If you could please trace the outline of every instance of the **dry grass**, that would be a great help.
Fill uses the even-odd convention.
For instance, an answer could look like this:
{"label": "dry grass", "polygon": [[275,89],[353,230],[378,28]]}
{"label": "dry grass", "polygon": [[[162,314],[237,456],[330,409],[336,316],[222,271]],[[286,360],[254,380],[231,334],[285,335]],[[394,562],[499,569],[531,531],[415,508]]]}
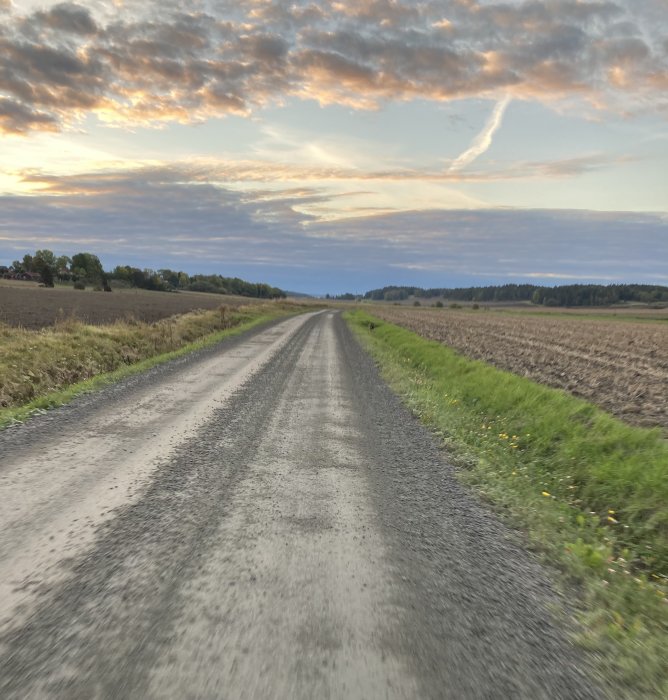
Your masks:
{"label": "dry grass", "polygon": [[380,305],[373,305],[374,315],[407,328],[427,338],[444,343],[468,357],[485,361],[498,367],[586,399],[630,424],[646,427],[659,427],[668,431],[668,322],[647,323],[596,318],[502,313],[456,309],[421,309]]}
{"label": "dry grass", "polygon": [[37,330],[0,325],[0,408],[16,407],[73,384],[155,356],[174,351],[204,337],[255,319],[269,318],[299,311],[302,307],[288,303],[269,302],[232,308],[220,305],[214,310],[199,310],[149,323],[136,320],[117,321],[108,325],[89,325],[72,318],[56,322],[54,326]]}

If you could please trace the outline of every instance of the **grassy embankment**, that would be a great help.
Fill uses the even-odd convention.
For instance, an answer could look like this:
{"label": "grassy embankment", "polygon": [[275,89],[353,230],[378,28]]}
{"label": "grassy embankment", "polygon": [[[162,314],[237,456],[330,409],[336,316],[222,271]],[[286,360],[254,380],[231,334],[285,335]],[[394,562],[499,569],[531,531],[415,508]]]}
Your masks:
{"label": "grassy embankment", "polygon": [[565,590],[576,591],[580,622],[579,643],[594,651],[601,674],[620,698],[668,698],[668,674],[665,651],[668,647],[668,602],[666,595],[668,548],[668,446],[658,432],[630,427],[586,402],[475,360],[468,360],[448,348],[357,310],[346,314],[350,324],[380,366],[386,379],[418,416],[442,439],[461,475],[526,533],[533,547],[562,573]]}
{"label": "grassy embankment", "polygon": [[38,330],[29,330],[0,325],[0,427],[24,419],[37,412],[68,402],[78,395],[199,348],[213,344],[226,337],[240,333],[268,320],[306,310],[301,306],[288,303],[251,304],[237,309],[220,308],[215,310],[193,312],[150,323],[134,321],[119,321],[108,325],[96,326],[69,319],[58,322],[55,326]]}

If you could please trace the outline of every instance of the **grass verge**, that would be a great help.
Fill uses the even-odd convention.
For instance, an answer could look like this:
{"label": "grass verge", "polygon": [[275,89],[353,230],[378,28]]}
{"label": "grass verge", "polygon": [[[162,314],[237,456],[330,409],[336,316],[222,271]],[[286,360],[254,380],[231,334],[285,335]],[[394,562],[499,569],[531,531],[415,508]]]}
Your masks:
{"label": "grass verge", "polygon": [[477,361],[468,360],[443,345],[359,311],[345,313],[349,324],[380,366],[386,380],[405,402],[443,441],[458,467],[458,474],[526,532],[531,545],[563,574],[562,584],[567,591],[577,591],[580,626],[577,642],[593,651],[603,680],[622,698],[668,698],[668,673],[665,651],[668,646],[667,562],[668,552],[668,446],[658,432],[630,427],[582,400]]}
{"label": "grass verge", "polygon": [[193,351],[216,343],[226,337],[239,334],[269,320],[305,310],[301,306],[287,303],[272,303],[246,306],[231,310],[224,307],[211,311],[197,311],[151,323],[125,321],[103,326],[88,325],[75,320],[66,320],[51,328],[36,331],[0,326],[0,428],[25,420],[36,413],[67,403],[77,396]]}

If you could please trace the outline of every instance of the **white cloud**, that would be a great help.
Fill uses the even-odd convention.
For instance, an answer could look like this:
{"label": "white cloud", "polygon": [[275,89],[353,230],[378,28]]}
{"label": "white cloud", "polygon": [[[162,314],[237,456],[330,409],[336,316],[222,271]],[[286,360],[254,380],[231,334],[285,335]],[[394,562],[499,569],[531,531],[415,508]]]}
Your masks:
{"label": "white cloud", "polygon": [[449,168],[450,172],[455,172],[467,166],[487,151],[491,145],[493,137],[500,127],[506,110],[511,101],[511,97],[508,95],[497,102],[483,129],[476,137],[468,149],[458,156],[453,162]]}

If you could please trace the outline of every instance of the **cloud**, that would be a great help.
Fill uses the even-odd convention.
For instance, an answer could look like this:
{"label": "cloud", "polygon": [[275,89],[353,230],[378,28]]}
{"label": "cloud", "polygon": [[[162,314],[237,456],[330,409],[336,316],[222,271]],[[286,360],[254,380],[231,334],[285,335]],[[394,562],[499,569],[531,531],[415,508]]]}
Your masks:
{"label": "cloud", "polygon": [[[0,196],[0,264],[4,264],[31,250],[43,247],[70,254],[83,249],[99,253],[107,266],[124,263],[155,267],[165,266],[265,279],[280,286],[318,292],[356,290],[393,283],[439,286],[531,279],[548,282],[572,279],[658,283],[666,278],[664,260],[668,259],[668,218],[664,215],[635,213],[533,210],[440,210],[389,212],[363,211],[364,216],[322,222],[304,212],[305,208],[331,205],[333,197],[315,184],[240,189],[213,183],[221,175],[202,163],[185,167],[155,166],[132,170],[59,177],[36,173],[24,176],[38,189],[29,196]],[[353,197],[361,192],[351,187],[344,194]]]}
{"label": "cloud", "polygon": [[492,143],[493,136],[500,127],[505,112],[511,100],[510,96],[506,96],[497,102],[483,129],[476,137],[470,147],[454,160],[450,167],[450,171],[454,172],[463,168],[468,165],[488,150]]}
{"label": "cloud", "polygon": [[[69,128],[90,113],[119,124],[157,124],[168,121],[190,123],[230,113],[250,114],[268,104],[295,97],[327,104],[346,104],[358,109],[374,109],[387,100],[433,99],[439,100],[506,95],[515,99],[535,99],[551,105],[567,99],[589,109],[613,109],[620,113],[653,110],[662,114],[667,110],[668,58],[665,41],[668,19],[657,2],[549,0],[542,2],[512,2],[377,0],[297,3],[291,2],[191,3],[187,11],[177,2],[123,2],[112,14],[107,3],[62,3],[25,15],[4,0],[0,2],[6,14],[0,27],[0,98],[14,102],[27,119],[14,118],[5,129],[12,132],[46,128]],[[45,114],[49,119],[35,119],[34,114]]]}
{"label": "cloud", "polygon": [[97,26],[88,9],[73,3],[62,3],[56,5],[47,11],[41,11],[36,13],[34,20],[45,28],[66,33],[76,34],[84,36],[91,35],[97,33]]}
{"label": "cloud", "polygon": [[58,126],[56,119],[51,115],[35,111],[24,105],[18,102],[0,97],[0,130],[9,133],[21,133],[27,128],[34,128],[44,130],[57,130]]}
{"label": "cloud", "polygon": [[[605,212],[506,209],[500,210],[403,212],[308,227],[312,234],[354,242],[372,242],[375,260],[384,268],[385,284],[418,284],[422,286],[452,286],[528,280],[549,284],[572,281],[631,282],[666,283],[666,274],[655,255],[668,256],[668,220],[662,215]],[[634,245],[629,249],[630,239]]]}
{"label": "cloud", "polygon": [[[211,158],[163,163],[140,164],[129,170],[118,169],[68,175],[47,173],[39,170],[26,170],[12,173],[22,184],[22,190],[59,196],[99,192],[121,180],[155,183],[187,183],[193,186],[213,185],[233,188],[246,193],[248,201],[262,197],[269,198],[270,193],[301,192],[301,205],[320,203],[316,212],[310,205],[308,210],[317,218],[321,214],[330,220],[350,215],[350,209],[336,205],[336,200],[343,196],[362,194],[372,197],[386,184],[418,183],[423,190],[429,183],[448,184],[500,182],[515,180],[547,180],[568,178],[624,164],[632,160],[628,156],[612,157],[598,153],[589,153],[578,157],[543,161],[518,161],[479,171],[472,168],[464,172],[422,169],[365,169],[338,165],[301,165],[302,159],[281,162],[274,160],[220,160]],[[396,211],[401,205],[395,200],[393,205],[385,207]],[[326,209],[326,203],[332,204],[332,208]]]}

